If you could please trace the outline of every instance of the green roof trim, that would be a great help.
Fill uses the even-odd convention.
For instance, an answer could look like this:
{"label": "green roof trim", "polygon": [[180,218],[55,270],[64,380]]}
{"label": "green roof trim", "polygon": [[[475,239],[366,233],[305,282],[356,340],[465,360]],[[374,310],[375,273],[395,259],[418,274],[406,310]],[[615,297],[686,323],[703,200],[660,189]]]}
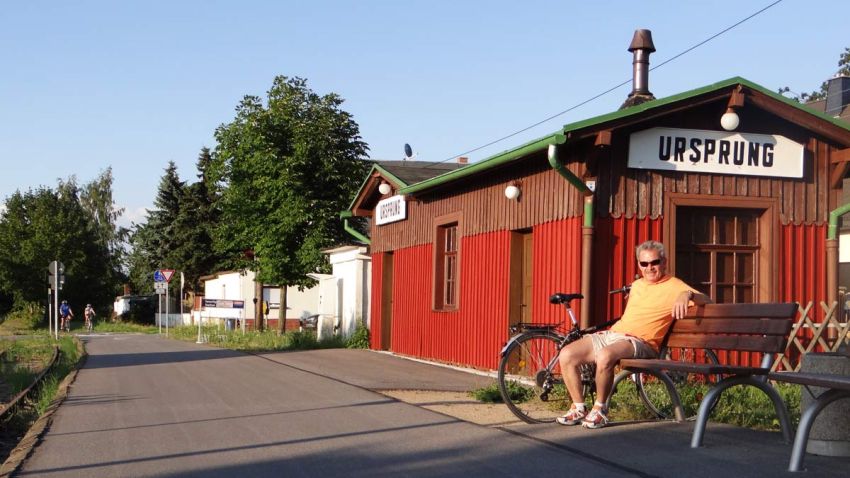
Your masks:
{"label": "green roof trim", "polygon": [[809,107],[741,77],[733,77],[706,86],[640,104],[635,106],[564,125],[562,130],[506,151],[499,153],[467,166],[400,189],[399,194],[413,194],[499,166],[540,150],[547,148],[549,144],[563,144],[566,140],[566,135],[571,132],[596,126],[612,121],[637,115],[661,107],[739,84],[763,94],[785,104],[805,112],[850,132],[850,124]]}
{"label": "green roof trim", "polygon": [[402,188],[406,187],[409,185],[396,176],[377,164],[373,164],[373,165],[369,172],[354,196],[354,198],[348,209],[353,210],[355,202],[361,194],[375,171],[377,171],[383,176],[398,184]]}
{"label": "green roof trim", "polygon": [[516,159],[541,150],[547,149],[550,144],[562,144],[566,141],[566,137],[559,132],[557,132],[506,151],[459,169],[442,174],[428,180],[424,181],[399,189],[398,194],[410,194],[425,190],[446,183],[489,169],[508,163]]}

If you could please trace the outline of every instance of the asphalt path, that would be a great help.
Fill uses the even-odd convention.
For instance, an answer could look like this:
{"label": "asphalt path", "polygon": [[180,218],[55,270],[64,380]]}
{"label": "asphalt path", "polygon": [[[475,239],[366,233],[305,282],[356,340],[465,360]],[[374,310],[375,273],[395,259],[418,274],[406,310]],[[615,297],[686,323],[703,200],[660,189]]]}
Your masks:
{"label": "asphalt path", "polygon": [[[480,476],[647,476],[637,470],[572,451],[524,435],[471,424],[386,397],[363,386],[356,374],[357,364],[321,361],[322,354],[293,352],[259,356],[144,335],[86,336],[88,359],[59,409],[46,435],[15,476],[215,477],[220,476],[330,477],[421,476],[459,477]],[[329,374],[328,369],[350,367],[351,374]]]}

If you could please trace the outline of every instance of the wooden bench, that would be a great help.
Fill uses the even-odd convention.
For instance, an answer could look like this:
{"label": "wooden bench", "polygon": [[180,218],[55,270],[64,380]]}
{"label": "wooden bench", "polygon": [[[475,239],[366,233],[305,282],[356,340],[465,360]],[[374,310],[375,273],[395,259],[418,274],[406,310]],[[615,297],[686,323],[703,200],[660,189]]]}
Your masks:
{"label": "wooden bench", "polygon": [[650,374],[664,383],[673,404],[677,421],[684,421],[685,417],[680,398],[668,373],[714,376],[721,374],[723,378],[713,385],[701,400],[691,443],[692,448],[701,447],[706,425],[713,406],[725,390],[736,385],[751,385],[763,391],[772,401],[782,428],[783,438],[787,443],[791,443],[791,426],[789,416],[781,397],[766,380],[777,354],[784,352],[789,333],[796,318],[797,303],[750,303],[744,304],[712,304],[689,308],[685,318],[674,321],[662,345],[672,348],[690,348],[763,353],[763,358],[759,366],[737,366],[687,362],[663,359],[625,359],[620,361],[620,366],[624,371],[617,377],[617,381],[631,374],[638,373]]}
{"label": "wooden bench", "polygon": [[844,398],[850,398],[850,377],[839,375],[799,372],[773,372],[768,375],[768,379],[801,385],[807,387],[813,386],[829,389],[817,397],[812,393],[814,400],[802,414],[797,430],[792,449],[792,453],[789,465],[789,471],[802,471],[802,465],[810,432],[815,420],[818,415],[826,406],[835,401]]}

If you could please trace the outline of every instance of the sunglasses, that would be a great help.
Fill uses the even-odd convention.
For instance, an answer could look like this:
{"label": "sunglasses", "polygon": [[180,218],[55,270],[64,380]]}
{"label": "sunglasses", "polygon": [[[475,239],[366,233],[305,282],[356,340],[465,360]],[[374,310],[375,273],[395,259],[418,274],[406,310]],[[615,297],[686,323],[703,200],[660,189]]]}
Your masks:
{"label": "sunglasses", "polygon": [[650,266],[657,266],[661,264],[662,260],[661,258],[650,261],[639,261],[639,263],[640,267],[645,268],[649,267]]}

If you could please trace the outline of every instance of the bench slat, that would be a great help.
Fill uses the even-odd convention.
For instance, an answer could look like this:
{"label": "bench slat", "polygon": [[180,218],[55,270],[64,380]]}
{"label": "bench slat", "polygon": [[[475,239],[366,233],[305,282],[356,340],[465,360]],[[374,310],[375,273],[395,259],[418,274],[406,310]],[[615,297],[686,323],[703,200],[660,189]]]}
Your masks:
{"label": "bench slat", "polygon": [[694,373],[692,374],[712,375],[719,374],[758,375],[767,374],[769,370],[758,367],[736,366],[720,365],[705,363],[699,363],[676,361],[657,359],[623,359],[619,362],[621,367],[632,371],[655,370]]}
{"label": "bench slat", "polygon": [[784,351],[787,337],[776,335],[768,336],[746,335],[725,335],[690,333],[676,333],[670,335],[667,340],[667,347],[696,348],[702,348],[718,350],[735,350],[770,353],[776,353]]}
{"label": "bench slat", "polygon": [[774,380],[803,385],[823,387],[833,389],[850,390],[850,376],[837,375],[833,374],[810,373],[804,372],[775,372],[769,374],[769,379]]}
{"label": "bench slat", "polygon": [[769,335],[786,335],[790,332],[793,322],[787,318],[708,318],[690,319],[686,318],[677,320],[673,324],[671,334],[700,332],[705,333],[750,334]]}
{"label": "bench slat", "polygon": [[714,317],[733,318],[737,317],[764,318],[796,318],[797,303],[742,303],[740,304],[709,304],[702,306],[694,306],[689,308],[686,317]]}

